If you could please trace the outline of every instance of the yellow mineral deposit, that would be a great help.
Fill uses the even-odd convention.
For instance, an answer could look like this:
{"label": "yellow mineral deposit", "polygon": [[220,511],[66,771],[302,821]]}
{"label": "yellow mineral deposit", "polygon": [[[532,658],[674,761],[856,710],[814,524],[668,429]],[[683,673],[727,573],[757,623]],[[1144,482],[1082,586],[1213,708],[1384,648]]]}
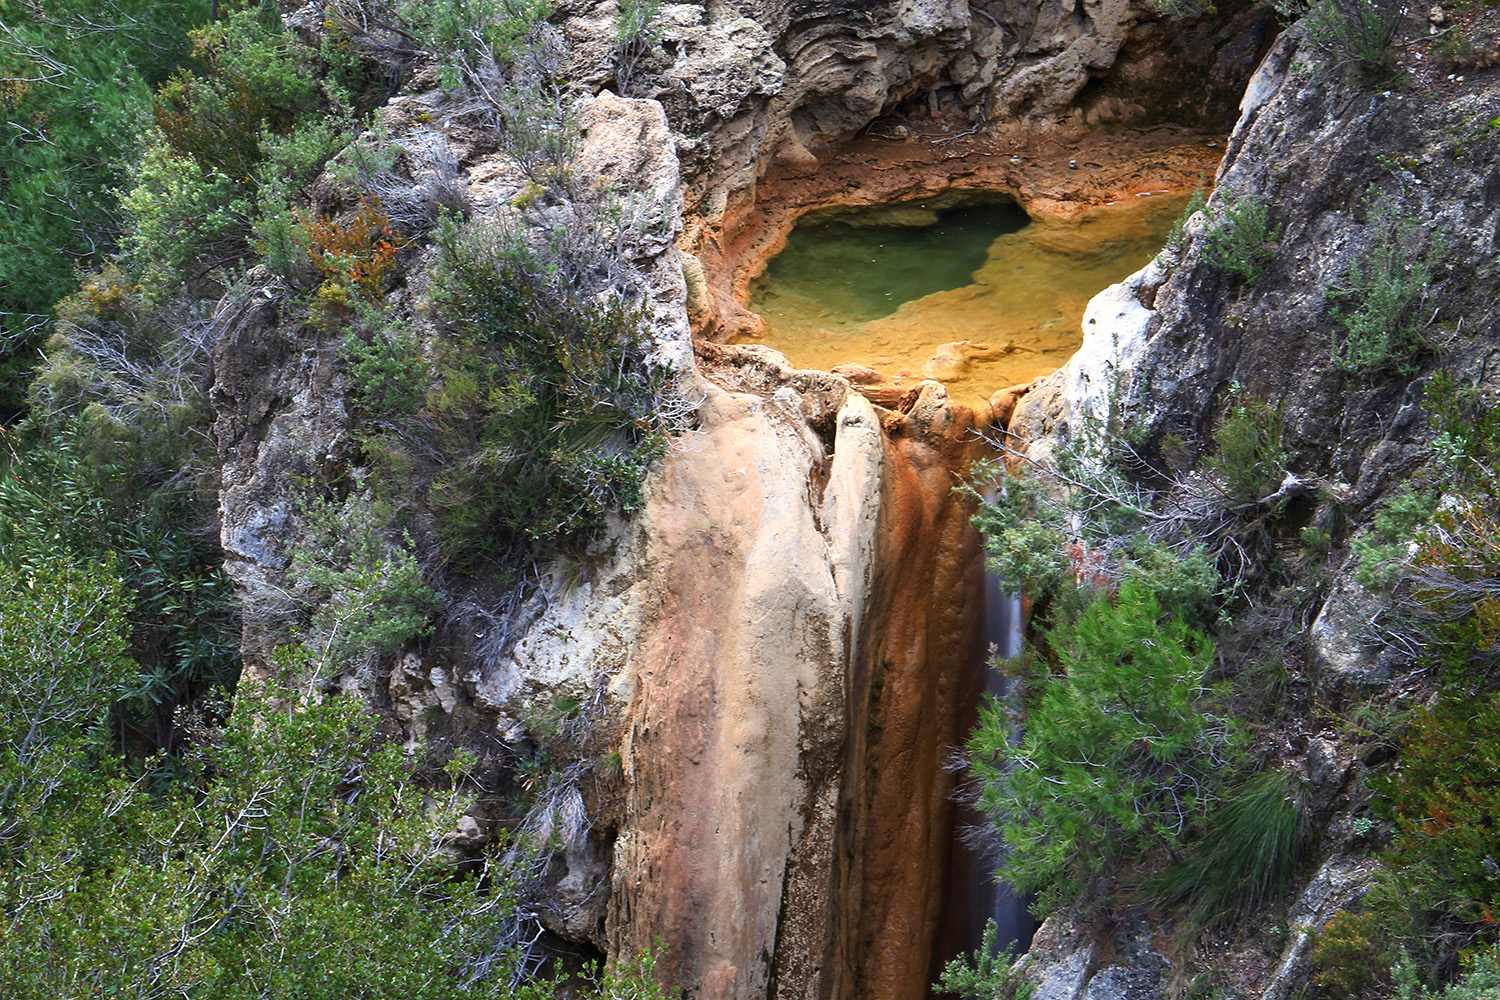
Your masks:
{"label": "yellow mineral deposit", "polygon": [[766,319],[766,333],[752,340],[783,352],[796,367],[826,370],[857,364],[893,377],[931,378],[942,382],[955,399],[976,403],[998,390],[1060,369],[1080,344],[1082,315],[1089,298],[1143,266],[1160,250],[1189,197],[1186,193],[1127,197],[1074,218],[1030,221],[1014,207],[994,205],[952,209],[938,215],[873,209],[875,216],[862,220],[858,211],[806,220],[791,233],[785,248],[752,285],[749,308]]}

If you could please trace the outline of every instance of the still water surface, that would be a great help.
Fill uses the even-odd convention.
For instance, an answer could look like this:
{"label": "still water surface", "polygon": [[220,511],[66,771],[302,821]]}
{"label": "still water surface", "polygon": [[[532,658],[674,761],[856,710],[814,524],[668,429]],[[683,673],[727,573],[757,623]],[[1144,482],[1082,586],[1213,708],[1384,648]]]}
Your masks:
{"label": "still water surface", "polygon": [[[768,330],[758,341],[785,353],[796,367],[826,370],[843,363],[861,364],[889,374],[939,378],[955,397],[971,401],[1061,367],[1080,343],[1083,310],[1091,296],[1139,269],[1160,249],[1189,196],[1159,195],[1107,206],[1073,221],[1031,221],[1012,204],[982,205],[932,212],[919,205],[889,206],[798,224],[784,249],[751,286],[749,307],[767,320]],[[939,346],[967,340],[969,347],[937,357]]]}

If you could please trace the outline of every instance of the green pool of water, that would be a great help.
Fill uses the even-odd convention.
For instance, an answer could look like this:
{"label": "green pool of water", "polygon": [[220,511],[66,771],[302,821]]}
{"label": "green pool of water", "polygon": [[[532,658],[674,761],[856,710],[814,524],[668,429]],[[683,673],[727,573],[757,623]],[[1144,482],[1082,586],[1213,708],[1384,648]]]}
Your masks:
{"label": "green pool of water", "polygon": [[759,342],[783,352],[796,367],[826,370],[851,362],[897,377],[938,379],[957,398],[977,402],[1000,388],[1028,381],[1063,366],[1082,340],[1081,319],[1089,298],[1143,266],[1161,248],[1189,195],[1129,197],[1075,219],[1031,221],[1011,203],[929,210],[920,205],[896,205],[823,219],[804,219],[789,236],[786,247],[751,285],[748,306],[767,321]]}
{"label": "green pool of water", "polygon": [[752,290],[752,307],[770,320],[777,314],[803,316],[822,313],[846,322],[865,322],[892,314],[902,303],[971,284],[975,271],[985,263],[991,243],[1002,234],[1017,232],[1030,221],[1015,205],[994,204],[930,211],[920,206],[902,206],[798,225],[789,236],[786,247],[771,262]]}

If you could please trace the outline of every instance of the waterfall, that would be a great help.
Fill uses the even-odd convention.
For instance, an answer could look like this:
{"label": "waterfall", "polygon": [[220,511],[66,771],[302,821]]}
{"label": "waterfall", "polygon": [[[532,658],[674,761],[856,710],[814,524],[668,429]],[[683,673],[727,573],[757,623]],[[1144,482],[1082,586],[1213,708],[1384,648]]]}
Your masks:
{"label": "waterfall", "polygon": [[[995,880],[991,871],[983,883],[975,889],[975,910],[984,912],[978,919],[981,933],[985,919],[993,919],[997,927],[997,941],[1002,946],[1013,940],[1018,942],[1017,951],[1025,951],[1037,926],[1027,909],[1027,899],[1017,896],[1010,886]],[[993,648],[1001,657],[1014,657],[1021,653],[1024,628],[1023,606],[1021,594],[1006,589],[1004,582],[987,567],[985,573],[985,636],[987,648]],[[982,667],[984,674],[983,691],[1000,699],[1008,693],[1010,681],[987,661]],[[999,859],[991,856],[992,867]]]}
{"label": "waterfall", "polygon": [[[964,797],[957,804],[949,862],[944,924],[936,955],[935,979],[942,962],[955,956],[971,954],[979,948],[986,921],[995,921],[999,946],[1018,941],[1017,951],[1025,951],[1037,926],[1027,910],[1027,901],[996,880],[993,873],[1001,860],[999,833]],[[1000,656],[1019,655],[1025,623],[1021,596],[1008,590],[999,577],[986,569],[984,591],[983,661],[976,664],[976,708],[980,691],[1002,698],[1007,692],[1008,680],[990,665],[988,649],[993,647]],[[976,720],[971,713],[969,726]]]}

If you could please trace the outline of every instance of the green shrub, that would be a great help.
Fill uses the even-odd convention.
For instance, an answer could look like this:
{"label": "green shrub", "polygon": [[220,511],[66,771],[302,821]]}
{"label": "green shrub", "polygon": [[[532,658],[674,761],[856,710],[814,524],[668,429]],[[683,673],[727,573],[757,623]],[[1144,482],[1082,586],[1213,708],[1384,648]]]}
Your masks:
{"label": "green shrub", "polygon": [[1284,0],[1276,5],[1283,16],[1301,18],[1306,27],[1307,38],[1332,58],[1337,66],[1353,63],[1368,72],[1389,68],[1392,47],[1400,33],[1404,15],[1399,4],[1386,0]]}
{"label": "green shrub", "polygon": [[427,392],[427,368],[416,333],[408,323],[389,317],[373,306],[356,306],[358,321],[346,331],[340,352],[348,374],[350,389],[360,408],[367,414],[388,417],[414,414]]}
{"label": "green shrub", "polygon": [[[376,739],[375,722],[350,701],[299,702],[291,691],[241,692],[227,729],[198,731],[188,754],[195,781],[151,791],[121,777],[107,757],[84,761],[46,795],[0,804],[7,820],[24,808],[25,825],[7,824],[11,834],[0,854],[0,903],[7,913],[6,934],[0,937],[0,965],[7,969],[7,996],[19,1000],[80,996],[206,996],[234,1000],[271,996],[340,1000],[353,996],[397,1000],[446,1000],[457,997],[545,997],[547,985],[518,986],[518,955],[504,945],[511,898],[511,877],[486,857],[470,877],[458,878],[444,843],[468,804],[465,797],[414,783],[411,760],[400,746]],[[1,704],[13,695],[10,671],[0,675]],[[457,759],[448,770],[455,784],[467,762]]]}
{"label": "green shrub", "polygon": [[1222,927],[1242,920],[1266,904],[1280,900],[1297,863],[1301,817],[1291,777],[1285,773],[1272,771],[1256,775],[1226,792],[1206,823],[1204,838],[1190,845],[1183,860],[1164,872],[1155,883],[1164,901],[1188,904],[1191,922],[1202,927]]}
{"label": "green shrub", "polygon": [[1148,493],[1130,481],[1112,460],[1076,438],[1056,454],[1056,469],[1038,465],[1015,473],[999,462],[975,463],[970,482],[958,488],[978,503],[973,523],[982,534],[991,570],[1026,591],[1043,620],[1064,621],[1100,589],[1110,589],[1123,579],[1134,579],[1157,595],[1171,611],[1195,617],[1205,614],[1221,583],[1212,553],[1190,539],[1177,538],[1174,545],[1164,540],[1166,520],[1158,514]]}
{"label": "green shrub", "polygon": [[1410,719],[1397,772],[1372,781],[1397,829],[1383,871],[1382,903],[1423,945],[1424,957],[1436,966],[1444,952],[1451,955],[1481,936],[1492,938],[1500,910],[1500,872],[1494,855],[1500,839],[1500,696],[1469,697],[1454,691],[1429,710],[1418,710]]}
{"label": "green shrub", "polygon": [[125,166],[134,155],[137,123],[150,117],[150,92],[189,56],[188,31],[208,19],[210,0],[166,4],[143,0],[8,0],[0,21],[0,188],[4,193],[4,210],[0,212],[0,422],[7,422],[24,409],[25,378],[50,325],[53,304],[77,288],[77,273],[99,267],[117,248],[120,232],[116,191],[126,180]]}
{"label": "green shrub", "polygon": [[1363,586],[1388,591],[1393,590],[1408,573],[1408,549],[1431,522],[1439,498],[1433,491],[1420,489],[1410,483],[1405,483],[1390,494],[1375,511],[1370,530],[1351,539],[1351,548],[1360,560],[1355,579]]}
{"label": "green shrub", "polygon": [[1163,611],[1156,595],[1127,580],[1112,599],[1101,596],[1073,622],[1055,626],[1046,639],[1058,662],[1051,671],[1034,664],[1023,671],[1024,711],[1016,724],[1001,703],[991,700],[982,707],[980,722],[968,744],[969,766],[982,785],[979,807],[1004,833],[1008,853],[999,875],[1022,891],[1041,890],[1037,905],[1043,910],[1090,893],[1098,876],[1114,874],[1121,860],[1153,841],[1177,849],[1190,824],[1200,819],[1216,800],[1224,769],[1237,758],[1236,743],[1227,735],[1235,728],[1207,712],[1202,680],[1214,653],[1209,639]]}
{"label": "green shrub", "polygon": [[207,472],[218,460],[207,426],[211,415],[200,391],[211,362],[204,318],[180,302],[154,310],[117,269],[107,269],[58,306],[59,329],[31,395],[32,419],[6,436],[12,450],[0,475],[0,560],[24,568],[53,557],[102,561],[113,557],[132,595],[130,649],[140,671],[117,695],[115,734],[130,749],[145,751],[174,744],[174,710],[233,685],[239,673],[237,604],[223,571],[216,521],[217,494]]}
{"label": "green shrub", "polygon": [[986,921],[979,948],[971,956],[959,956],[946,964],[936,988],[942,992],[956,995],[967,1000],[1029,1000],[1036,985],[1025,978],[1023,969],[1014,968],[1017,942],[1013,941],[1002,949],[997,945],[998,930],[993,919]]}
{"label": "green shrub", "polygon": [[1238,200],[1226,192],[1221,192],[1221,207],[1209,211],[1209,227],[1205,236],[1204,257],[1214,267],[1239,277],[1248,285],[1253,286],[1259,279],[1266,263],[1274,257],[1283,227],[1269,225],[1269,207],[1267,201],[1252,195]]}
{"label": "green shrub", "polygon": [[1360,914],[1341,909],[1315,933],[1310,958],[1315,971],[1314,979],[1327,997],[1345,1000],[1365,995],[1387,980],[1392,956],[1382,943],[1378,916],[1372,912]]}
{"label": "green shrub", "polygon": [[1252,503],[1273,492],[1282,482],[1286,469],[1287,455],[1282,443],[1282,413],[1258,399],[1245,398],[1229,408],[1212,434],[1217,452],[1209,459],[1208,466],[1222,480],[1229,502],[1236,504]]}
{"label": "green shrub", "polygon": [[1194,215],[1206,208],[1207,200],[1201,183],[1194,190],[1183,210],[1169,232],[1164,248],[1171,253],[1178,253],[1183,247],[1187,225]]}
{"label": "green shrub", "polygon": [[441,594],[425,582],[408,535],[389,541],[392,509],[362,489],[339,501],[309,500],[300,505],[308,536],[293,554],[293,578],[309,591],[313,609],[305,642],[319,655],[323,673],[337,673],[370,653],[387,654],[432,631],[429,620],[441,606]]}
{"label": "green shrub", "polygon": [[431,482],[430,501],[439,518],[439,533],[451,558],[463,563],[498,554],[517,541],[540,553],[585,542],[603,527],[608,513],[635,509],[648,465],[663,452],[668,425],[661,401],[670,391],[667,373],[647,357],[642,314],[615,295],[600,299],[560,247],[551,262],[522,245],[520,235],[483,221],[460,226],[450,221],[439,227],[433,299],[454,337],[438,347],[438,383],[426,401],[423,415],[454,458]]}
{"label": "green shrub", "polygon": [[1368,251],[1348,267],[1344,288],[1330,289],[1330,294],[1353,305],[1336,307],[1333,314],[1337,331],[1332,340],[1332,359],[1338,369],[1353,373],[1368,373],[1390,365],[1406,375],[1415,371],[1415,357],[1423,346],[1422,334],[1427,321],[1423,305],[1432,274],[1428,259],[1413,257],[1413,248],[1421,236],[1415,221],[1399,217],[1387,198],[1373,197],[1369,200],[1367,232],[1372,234]]}
{"label": "green shrub", "polygon": [[1392,978],[1396,986],[1396,1000],[1491,1000],[1500,993],[1500,945],[1492,945],[1486,950],[1474,955],[1466,964],[1465,974],[1449,987],[1434,992],[1421,983],[1417,967],[1408,954],[1403,953],[1392,966]]}
{"label": "green shrub", "polygon": [[200,76],[181,71],[158,90],[143,153],[122,203],[131,224],[126,246],[149,286],[167,288],[190,275],[232,264],[258,244],[279,269],[292,257],[288,241],[291,205],[325,164],[350,139],[349,124],[335,113],[317,76],[316,55],[282,27],[273,7],[234,13],[194,33],[194,50],[204,69]]}
{"label": "green shrub", "polygon": [[653,26],[659,12],[660,0],[621,0],[617,9],[615,38],[616,44],[615,67],[616,86],[622,96],[630,96],[633,80],[641,60],[656,40]]}

